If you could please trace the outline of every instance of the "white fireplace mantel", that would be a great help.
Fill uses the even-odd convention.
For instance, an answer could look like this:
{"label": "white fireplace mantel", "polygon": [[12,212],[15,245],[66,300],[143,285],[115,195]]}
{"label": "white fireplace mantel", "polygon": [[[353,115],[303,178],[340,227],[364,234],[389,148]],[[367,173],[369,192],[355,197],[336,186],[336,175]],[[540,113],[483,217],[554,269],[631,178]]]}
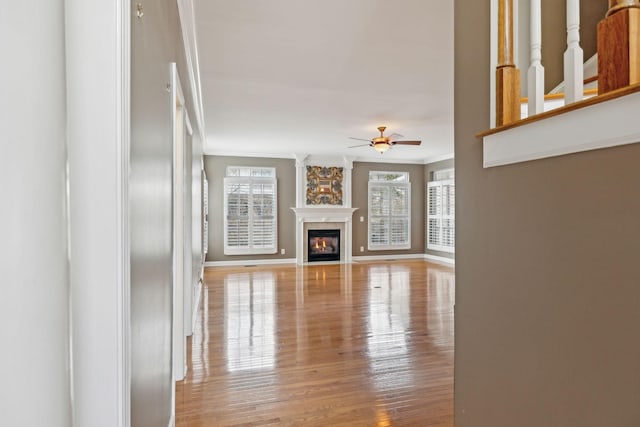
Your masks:
{"label": "white fireplace mantel", "polygon": [[358,208],[326,207],[300,208],[290,208],[296,213],[296,261],[299,266],[305,264],[304,252],[306,241],[304,234],[304,229],[305,223],[344,223],[344,251],[341,255],[341,262],[348,263],[352,263],[352,219],[353,213]]}
{"label": "white fireplace mantel", "polygon": [[298,222],[340,222],[351,221],[353,213],[359,208],[321,207],[315,207],[311,208],[291,208],[296,214],[296,218]]}

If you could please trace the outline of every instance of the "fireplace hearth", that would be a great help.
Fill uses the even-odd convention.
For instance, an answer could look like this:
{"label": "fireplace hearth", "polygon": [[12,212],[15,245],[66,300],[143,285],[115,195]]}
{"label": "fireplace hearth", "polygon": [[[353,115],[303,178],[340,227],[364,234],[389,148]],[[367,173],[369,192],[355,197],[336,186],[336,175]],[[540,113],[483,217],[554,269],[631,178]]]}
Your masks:
{"label": "fireplace hearth", "polygon": [[329,261],[340,261],[340,229],[318,229],[316,230],[308,230],[308,262]]}

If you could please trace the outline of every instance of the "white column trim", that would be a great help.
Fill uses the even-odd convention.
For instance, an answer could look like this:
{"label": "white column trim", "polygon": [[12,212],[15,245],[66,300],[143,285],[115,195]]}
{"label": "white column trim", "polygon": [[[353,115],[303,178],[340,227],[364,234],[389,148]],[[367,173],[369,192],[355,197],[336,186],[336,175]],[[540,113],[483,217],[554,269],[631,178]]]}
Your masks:
{"label": "white column trim", "polygon": [[[305,170],[306,166],[306,159],[308,158],[308,154],[299,153],[295,153],[294,156],[295,160],[296,174],[296,207],[301,208],[305,206],[305,190],[306,174]],[[297,238],[300,236],[296,236]]]}
{"label": "white column trim", "polygon": [[353,162],[353,158],[345,156],[343,157],[344,165],[344,171],[343,176],[344,180],[343,185],[343,200],[345,208],[352,208],[352,178]]}
{"label": "white column trim", "polygon": [[65,0],[65,29],[67,88],[67,143],[70,194],[71,305],[73,425],[129,427],[131,415],[130,276],[129,173],[130,134],[131,0],[117,0],[113,2],[88,2],[81,0]]}
{"label": "white column trim", "polygon": [[201,84],[199,65],[198,50],[195,23],[193,0],[177,0],[178,12],[180,20],[183,41],[189,82],[191,88],[194,112],[199,133],[205,146],[205,131]]}
{"label": "white column trim", "polygon": [[131,278],[130,267],[129,189],[130,143],[131,127],[130,123],[131,43],[131,0],[121,0],[115,3],[118,9],[117,32],[120,38],[119,56],[116,60],[119,64],[119,72],[116,77],[119,90],[116,107],[120,110],[118,116],[118,125],[121,142],[118,147],[120,162],[117,174],[118,178],[119,205],[118,210],[118,227],[120,231],[120,240],[117,244],[121,285],[118,290],[118,342],[121,346],[118,350],[118,396],[119,412],[118,417],[122,427],[129,427],[131,419],[131,401],[130,390],[131,382],[130,303]]}

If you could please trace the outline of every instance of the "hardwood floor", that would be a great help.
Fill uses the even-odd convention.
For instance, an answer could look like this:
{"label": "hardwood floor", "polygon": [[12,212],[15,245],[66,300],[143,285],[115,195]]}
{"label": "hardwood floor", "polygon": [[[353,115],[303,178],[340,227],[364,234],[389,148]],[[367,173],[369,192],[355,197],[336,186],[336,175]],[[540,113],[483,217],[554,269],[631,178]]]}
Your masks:
{"label": "hardwood floor", "polygon": [[189,343],[187,377],[176,387],[176,426],[193,426],[453,426],[453,332],[454,276],[453,269],[419,260],[344,264],[340,265],[228,267],[207,269],[197,327]]}

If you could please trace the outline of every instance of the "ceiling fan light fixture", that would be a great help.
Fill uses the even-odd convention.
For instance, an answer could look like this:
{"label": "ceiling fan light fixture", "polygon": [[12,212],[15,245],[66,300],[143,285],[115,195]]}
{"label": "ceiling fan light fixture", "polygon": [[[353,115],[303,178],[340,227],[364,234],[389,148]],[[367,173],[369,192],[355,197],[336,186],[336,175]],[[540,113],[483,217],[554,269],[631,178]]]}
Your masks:
{"label": "ceiling fan light fixture", "polygon": [[391,147],[387,141],[377,141],[373,143],[373,145],[374,149],[378,151],[381,155],[382,154],[390,149]]}

